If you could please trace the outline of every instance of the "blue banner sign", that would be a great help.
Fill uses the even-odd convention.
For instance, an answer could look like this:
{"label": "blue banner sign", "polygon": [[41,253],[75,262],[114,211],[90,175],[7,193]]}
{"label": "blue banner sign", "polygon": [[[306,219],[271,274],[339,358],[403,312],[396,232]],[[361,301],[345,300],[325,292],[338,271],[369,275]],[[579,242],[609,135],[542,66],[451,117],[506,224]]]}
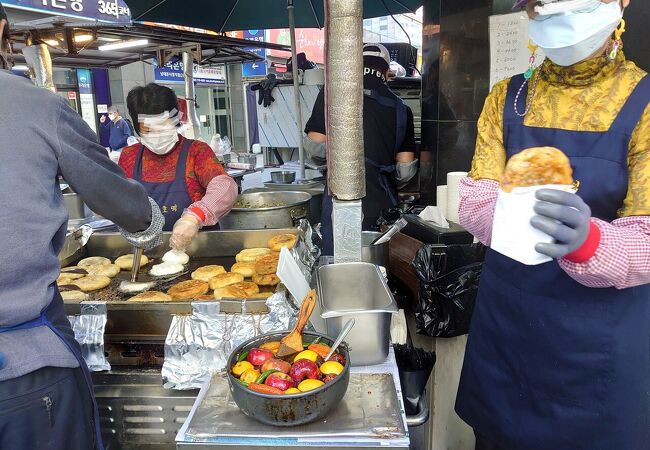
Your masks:
{"label": "blue banner sign", "polygon": [[98,20],[104,22],[131,23],[131,16],[129,8],[124,0],[2,0],[2,4],[6,7],[54,14],[62,16],[67,16]]}
{"label": "blue banner sign", "polygon": [[90,70],[86,69],[77,69],[77,76],[79,91],[80,94],[92,94],[93,92],[91,76]]}
{"label": "blue banner sign", "polygon": [[[264,76],[267,74],[266,61],[266,49],[255,47],[248,47],[244,50],[254,53],[263,58],[263,60],[242,64],[242,77],[253,77]],[[264,42],[265,38],[265,30],[245,30],[243,34],[244,39],[253,41]]]}

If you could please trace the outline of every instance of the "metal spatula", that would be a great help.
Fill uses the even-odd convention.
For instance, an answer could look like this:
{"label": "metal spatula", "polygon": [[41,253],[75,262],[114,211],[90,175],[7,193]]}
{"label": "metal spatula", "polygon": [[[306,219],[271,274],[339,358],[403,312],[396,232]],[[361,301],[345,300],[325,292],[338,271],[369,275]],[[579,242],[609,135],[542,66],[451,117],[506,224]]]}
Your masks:
{"label": "metal spatula", "polygon": [[130,281],[123,281],[120,285],[119,289],[124,293],[133,294],[145,291],[149,289],[156,284],[153,282],[148,282],[138,283],[137,279],[140,268],[141,260],[143,253],[143,248],[134,247],[134,257],[131,272]]}
{"label": "metal spatula", "polygon": [[277,357],[281,358],[295,354],[303,350],[303,345],[302,332],[306,324],[314,309],[316,300],[316,290],[311,290],[303,300],[296,323],[296,324],[290,334],[284,337],[281,341],[281,345],[277,353]]}

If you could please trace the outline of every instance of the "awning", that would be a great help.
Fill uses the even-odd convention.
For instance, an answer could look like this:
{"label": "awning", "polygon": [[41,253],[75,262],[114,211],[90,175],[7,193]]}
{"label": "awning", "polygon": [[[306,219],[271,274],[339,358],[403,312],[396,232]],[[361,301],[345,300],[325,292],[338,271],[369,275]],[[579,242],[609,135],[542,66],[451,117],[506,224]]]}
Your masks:
{"label": "awning", "polygon": [[[20,52],[24,45],[31,43],[44,43],[48,45],[54,66],[61,67],[113,68],[139,61],[166,60],[169,55],[185,50],[200,51],[199,63],[208,65],[250,62],[262,60],[259,56],[245,49],[251,47],[251,41],[233,38],[211,32],[193,31],[185,27],[174,27],[137,23],[129,25],[111,24],[64,17],[49,17],[47,18],[12,24],[11,35],[17,62],[24,62]],[[100,47],[108,44],[147,39],[147,44],[120,50],[101,51]],[[260,42],[255,42],[256,47],[290,51],[290,46]]]}

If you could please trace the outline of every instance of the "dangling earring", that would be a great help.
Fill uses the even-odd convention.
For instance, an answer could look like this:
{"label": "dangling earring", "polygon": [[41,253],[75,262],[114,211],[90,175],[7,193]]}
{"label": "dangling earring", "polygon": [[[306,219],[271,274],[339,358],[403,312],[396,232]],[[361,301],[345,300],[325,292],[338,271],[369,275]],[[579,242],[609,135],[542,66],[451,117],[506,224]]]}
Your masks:
{"label": "dangling earring", "polygon": [[529,80],[532,76],[535,68],[536,54],[536,52],[538,48],[538,46],[534,44],[531,40],[529,40],[527,45],[529,50],[531,53],[531,55],[529,59],[529,66],[528,70],[524,73],[525,80]]}
{"label": "dangling earring", "polygon": [[621,22],[617,28],[614,33],[614,39],[612,43],[612,47],[608,54],[608,58],[611,60],[615,60],[617,56],[620,49],[622,49],[623,45],[621,38],[624,33],[625,33],[626,29],[626,23],[624,19],[621,19]]}

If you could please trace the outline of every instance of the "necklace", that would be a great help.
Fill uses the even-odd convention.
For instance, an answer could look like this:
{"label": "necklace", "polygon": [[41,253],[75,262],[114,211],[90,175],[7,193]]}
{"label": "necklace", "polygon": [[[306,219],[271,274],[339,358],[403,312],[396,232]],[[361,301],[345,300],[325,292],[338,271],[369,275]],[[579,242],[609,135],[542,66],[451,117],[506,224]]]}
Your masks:
{"label": "necklace", "polygon": [[519,98],[524,88],[528,83],[529,77],[525,79],[518,91],[514,101],[514,110],[516,115],[520,117],[524,117],[530,111],[538,82],[542,71],[538,69],[533,83],[531,92],[528,96],[526,103],[526,107],[524,112],[520,113],[518,110],[518,106]]}

